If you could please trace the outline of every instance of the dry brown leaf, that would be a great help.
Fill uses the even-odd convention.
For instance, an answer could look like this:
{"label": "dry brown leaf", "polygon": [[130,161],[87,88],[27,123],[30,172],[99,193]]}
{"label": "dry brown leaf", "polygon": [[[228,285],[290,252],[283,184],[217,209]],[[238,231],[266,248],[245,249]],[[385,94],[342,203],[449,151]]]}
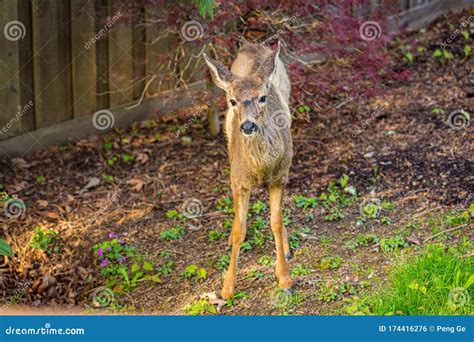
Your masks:
{"label": "dry brown leaf", "polygon": [[37,200],[36,205],[37,203],[38,207],[42,208],[46,208],[48,206],[49,202],[45,200]]}
{"label": "dry brown leaf", "polygon": [[137,192],[141,191],[144,185],[145,184],[143,180],[139,179],[131,179],[127,181],[127,184],[130,185],[132,190],[136,192]]}
{"label": "dry brown leaf", "polygon": [[140,163],[140,164],[144,164],[148,162],[149,161],[149,157],[148,154],[140,152],[139,151],[136,155],[136,161]]}
{"label": "dry brown leaf", "polygon": [[126,215],[121,218],[117,221],[117,224],[122,224],[126,221],[133,220],[141,218],[149,213],[150,213],[154,206],[150,206],[150,207],[138,209],[134,209],[127,212],[126,211]]}

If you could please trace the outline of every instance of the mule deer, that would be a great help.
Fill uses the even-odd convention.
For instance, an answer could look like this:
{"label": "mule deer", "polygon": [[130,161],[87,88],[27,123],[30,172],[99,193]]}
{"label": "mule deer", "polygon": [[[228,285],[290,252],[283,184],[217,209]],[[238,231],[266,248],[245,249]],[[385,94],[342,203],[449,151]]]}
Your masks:
{"label": "mule deer", "polygon": [[288,175],[293,153],[291,131],[290,132],[291,118],[289,107],[290,82],[283,64],[279,58],[280,46],[274,51],[266,47],[253,44],[245,44],[238,52],[237,57],[230,69],[203,54],[215,84],[226,92],[228,104],[225,126],[231,170],[231,186],[235,215],[229,242],[232,246],[230,264],[224,282],[221,294],[223,298],[232,297],[235,289],[238,256],[240,247],[245,238],[248,207],[251,189],[262,186],[269,187],[271,216],[271,228],[274,234],[276,249],[276,274],[280,288],[290,292],[292,284],[287,264],[290,254],[287,233],[282,221],[282,206],[284,190]]}

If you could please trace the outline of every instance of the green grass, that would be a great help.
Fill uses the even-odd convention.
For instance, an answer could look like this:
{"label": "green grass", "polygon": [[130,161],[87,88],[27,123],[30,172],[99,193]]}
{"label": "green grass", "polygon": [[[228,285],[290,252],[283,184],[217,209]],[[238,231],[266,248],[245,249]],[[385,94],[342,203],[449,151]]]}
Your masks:
{"label": "green grass", "polygon": [[447,248],[442,244],[434,244],[426,246],[422,253],[417,256],[413,256],[407,260],[400,260],[390,274],[388,283],[377,289],[375,294],[364,297],[359,304],[354,304],[347,310],[351,313],[367,313],[379,315],[390,315],[394,314],[407,315],[465,315],[474,313],[474,258],[463,256],[472,250],[472,244],[465,239],[463,247],[457,248],[453,247]]}

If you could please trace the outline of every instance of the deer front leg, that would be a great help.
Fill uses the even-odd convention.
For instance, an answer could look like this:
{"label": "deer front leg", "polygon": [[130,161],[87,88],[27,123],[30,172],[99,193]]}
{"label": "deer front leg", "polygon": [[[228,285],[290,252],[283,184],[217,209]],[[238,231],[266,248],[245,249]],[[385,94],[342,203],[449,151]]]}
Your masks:
{"label": "deer front leg", "polygon": [[284,188],[283,186],[272,186],[269,188],[270,196],[271,222],[271,226],[274,236],[276,248],[276,275],[281,289],[290,290],[292,285],[292,281],[289,274],[286,257],[289,252],[286,230],[283,226],[282,217],[282,203]]}
{"label": "deer front leg", "polygon": [[246,190],[234,190],[233,195],[234,209],[235,215],[230,238],[232,242],[232,248],[230,264],[226,275],[221,293],[222,298],[226,299],[232,297],[234,293],[236,278],[237,266],[240,247],[245,238],[246,232],[246,224],[249,200],[250,195],[250,191]]}

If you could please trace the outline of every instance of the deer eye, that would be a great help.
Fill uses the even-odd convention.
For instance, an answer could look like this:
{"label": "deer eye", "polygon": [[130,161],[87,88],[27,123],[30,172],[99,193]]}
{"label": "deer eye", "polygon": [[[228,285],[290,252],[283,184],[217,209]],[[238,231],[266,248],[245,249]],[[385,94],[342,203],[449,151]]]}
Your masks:
{"label": "deer eye", "polygon": [[231,99],[230,102],[232,106],[236,106],[237,104],[237,102],[235,100]]}
{"label": "deer eye", "polygon": [[267,99],[267,96],[262,96],[259,98],[259,102],[261,103],[265,103]]}

